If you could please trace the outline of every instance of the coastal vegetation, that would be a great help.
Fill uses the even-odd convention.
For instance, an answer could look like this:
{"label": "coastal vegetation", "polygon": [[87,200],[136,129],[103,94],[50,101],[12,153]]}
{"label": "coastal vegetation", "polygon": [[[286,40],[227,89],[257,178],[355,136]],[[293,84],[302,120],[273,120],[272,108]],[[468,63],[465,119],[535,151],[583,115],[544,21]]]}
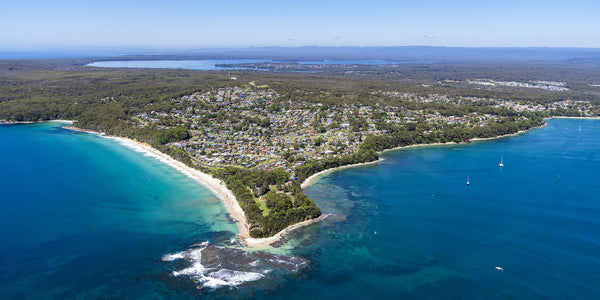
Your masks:
{"label": "coastal vegetation", "polygon": [[235,81],[224,72],[208,71],[141,69],[101,69],[83,66],[87,60],[0,61],[0,120],[7,122],[38,121],[57,119],[77,120],[73,126],[129,138],[148,144],[182,162],[220,179],[235,196],[246,216],[251,237],[269,237],[292,224],[319,217],[321,210],[301,190],[300,183],[313,174],[332,168],[377,160],[380,151],[408,145],[455,142],[460,143],[475,138],[487,138],[510,134],[542,125],[546,116],[596,116],[600,114],[597,88],[591,83],[600,81],[588,68],[572,70],[561,77],[545,76],[541,71],[567,68],[536,65],[526,72],[522,66],[499,67],[476,65],[469,69],[457,64],[454,74],[449,65],[349,66],[328,66],[319,73],[300,73],[240,71]]}
{"label": "coastal vegetation", "polygon": [[303,193],[298,182],[288,180],[289,174],[282,168],[269,171],[252,169],[244,169],[236,167],[227,167],[216,171],[213,175],[222,179],[235,196],[246,215],[247,220],[250,225],[249,231],[251,236],[256,238],[272,236],[292,224],[319,217],[321,212],[314,202]]}

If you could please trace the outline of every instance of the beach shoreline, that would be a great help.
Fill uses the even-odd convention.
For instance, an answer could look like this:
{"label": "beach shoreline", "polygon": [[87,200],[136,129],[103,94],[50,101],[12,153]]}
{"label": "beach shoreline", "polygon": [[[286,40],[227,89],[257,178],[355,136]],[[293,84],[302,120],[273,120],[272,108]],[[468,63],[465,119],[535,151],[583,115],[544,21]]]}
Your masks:
{"label": "beach shoreline", "polygon": [[[158,159],[174,168],[185,175],[193,179],[207,188],[223,202],[229,214],[236,222],[239,230],[238,239],[242,245],[254,249],[262,249],[272,247],[272,244],[279,242],[292,230],[318,222],[328,217],[328,215],[324,214],[317,218],[290,225],[273,236],[265,238],[251,238],[249,234],[249,225],[244,213],[232,192],[218,179],[213,176],[190,167],[164,153],[159,151],[148,144],[132,139],[122,137],[106,135],[105,133],[92,130],[82,129],[71,126],[65,126],[66,129],[82,132],[97,134],[104,138],[114,139],[118,141],[123,145],[140,152],[144,152]],[[378,163],[384,160],[382,157],[375,161],[342,166],[321,171],[310,176],[302,182],[301,188],[304,189],[315,183],[321,177],[332,172],[342,169],[368,165]],[[420,147],[452,145],[464,144],[466,143],[445,142],[447,143],[417,144],[397,147],[381,151],[380,154],[390,151]],[[476,138],[470,139],[467,143],[474,141],[485,141],[498,139],[520,135],[536,128],[544,127],[548,124],[544,123],[543,125],[509,134],[488,138]],[[597,117],[552,117],[545,119],[564,118],[593,119],[600,119]],[[67,120],[54,120],[51,122],[62,122],[73,123],[73,121]]]}
{"label": "beach shoreline", "polygon": [[243,239],[249,236],[248,225],[244,214],[235,197],[231,191],[225,187],[221,180],[210,175],[190,167],[157,150],[150,145],[136,140],[123,137],[108,135],[102,132],[77,128],[68,125],[65,129],[81,132],[96,134],[103,138],[107,138],[117,141],[122,145],[135,151],[144,153],[161,161],[206,187],[208,189],[224,203],[229,214],[236,222],[240,232],[239,237]]}
{"label": "beach shoreline", "polygon": [[252,238],[249,234],[249,225],[244,213],[235,196],[226,186],[221,180],[210,175],[188,166],[164,153],[159,151],[148,144],[129,138],[107,135],[105,133],[92,130],[82,129],[70,126],[62,127],[74,131],[84,132],[98,135],[103,138],[113,139],[122,145],[135,151],[144,153],[161,161],[204,186],[223,202],[229,214],[236,223],[239,230],[238,239],[243,246],[253,249],[263,249],[271,247],[271,244],[281,241],[289,232],[295,229],[315,223],[325,219],[328,215],[323,214],[318,218],[308,220],[288,226],[273,236],[265,238]]}
{"label": "beach shoreline", "polygon": [[554,117],[545,118],[546,120],[551,119],[593,119],[600,119],[600,116],[596,117],[579,117],[561,116],[552,116]]}
{"label": "beach shoreline", "polygon": [[0,125],[24,125],[42,123],[52,122],[59,123],[67,123],[71,124],[75,122],[72,120],[57,120],[37,121],[12,121],[0,120]]}
{"label": "beach shoreline", "polygon": [[[439,143],[423,144],[417,144],[405,146],[401,146],[389,149],[384,150],[379,152],[380,155],[386,152],[399,150],[420,147],[437,146],[458,145],[463,144],[467,144],[471,142],[480,141],[486,141],[499,139],[509,137],[516,136],[527,132],[533,129],[545,127],[546,123],[542,124],[544,125],[533,127],[527,130],[522,130],[515,133],[503,135],[487,138],[475,138],[471,139],[467,142],[456,143],[454,142]],[[302,189],[306,188],[313,184],[321,177],[334,171],[342,169],[361,166],[378,163],[384,160],[383,158],[378,158],[380,159],[370,162],[347,165],[325,170],[314,174],[305,179],[302,183],[301,186]],[[590,119],[598,119],[600,118],[588,117]]]}
{"label": "beach shoreline", "polygon": [[322,215],[316,218],[293,224],[285,228],[273,236],[265,238],[248,238],[242,241],[243,244],[250,248],[258,250],[267,248],[272,247],[272,244],[280,241],[285,238],[285,236],[295,229],[319,222],[326,219],[331,215],[328,214],[320,214]]}
{"label": "beach shoreline", "polygon": [[312,175],[307,178],[302,182],[301,187],[303,189],[309,186],[314,183],[314,181],[318,179],[318,178],[327,174],[334,171],[347,168],[375,164],[383,160],[383,159],[379,158],[379,159],[374,161],[362,163],[347,165],[334,168],[327,169],[319,172]]}

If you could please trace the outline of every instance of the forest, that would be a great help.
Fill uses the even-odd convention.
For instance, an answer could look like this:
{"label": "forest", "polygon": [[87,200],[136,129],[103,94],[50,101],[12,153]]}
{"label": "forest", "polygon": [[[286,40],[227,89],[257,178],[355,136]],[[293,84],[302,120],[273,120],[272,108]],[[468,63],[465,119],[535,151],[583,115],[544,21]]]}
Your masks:
{"label": "forest", "polygon": [[[289,174],[284,169],[276,169],[271,171],[255,170],[250,170],[234,167],[230,167],[214,171],[214,175],[223,180],[236,197],[246,216],[251,237],[258,238],[272,236],[292,224],[319,217],[321,212],[314,202],[301,191],[298,180],[288,181]],[[268,208],[266,213],[259,207],[258,200],[262,195]]]}
{"label": "forest", "polygon": [[[300,183],[313,174],[335,167],[377,160],[381,151],[407,145],[453,142],[467,142],[473,138],[486,138],[509,134],[543,125],[548,113],[515,111],[486,105],[485,101],[462,105],[405,101],[381,96],[373,91],[399,91],[421,95],[446,95],[450,97],[469,97],[509,99],[524,103],[546,103],[563,100],[586,100],[596,104],[600,103],[600,89],[593,85],[600,83],[600,77],[596,69],[565,63],[555,65],[541,64],[523,65],[455,64],[399,65],[394,68],[370,66],[348,72],[348,68],[327,68],[321,72],[309,73],[235,70],[237,81],[232,81],[226,71],[194,71],[190,70],[97,68],[84,66],[92,59],[52,59],[48,60],[0,60],[0,120],[7,122],[40,121],[59,119],[75,120],[74,126],[138,140],[147,143],[192,167],[198,167],[185,150],[167,144],[191,138],[189,126],[177,125],[166,128],[132,126],[132,116],[155,111],[166,112],[181,108],[179,103],[171,100],[197,92],[241,85],[252,86],[264,85],[281,95],[280,101],[318,103],[324,107],[334,107],[338,104],[399,105],[412,110],[435,111],[444,116],[461,115],[472,112],[502,116],[504,120],[481,127],[470,127],[457,124],[433,131],[430,125],[422,120],[398,126],[374,119],[387,134],[365,136],[356,152],[342,157],[327,157],[296,167],[291,174],[282,169],[260,170],[235,166],[217,169],[199,168],[223,181],[234,194],[247,217],[252,237],[272,236],[288,225],[318,217],[322,212],[301,190]],[[463,80],[475,77],[501,80],[566,80],[570,89],[564,92],[550,92],[537,90],[475,87],[465,84]],[[576,111],[566,109],[553,111],[552,115],[577,115]],[[266,119],[246,121],[268,127],[271,122]],[[358,119],[350,124],[358,130],[365,125]],[[224,111],[219,117],[229,117]],[[278,109],[276,102],[270,109]]]}

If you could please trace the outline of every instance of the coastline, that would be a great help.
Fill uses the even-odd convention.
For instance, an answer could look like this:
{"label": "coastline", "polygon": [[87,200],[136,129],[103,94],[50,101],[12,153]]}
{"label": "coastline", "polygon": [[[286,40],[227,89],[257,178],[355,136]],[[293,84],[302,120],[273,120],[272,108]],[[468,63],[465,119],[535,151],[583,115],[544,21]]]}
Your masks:
{"label": "coastline", "polygon": [[347,165],[329,169],[324,170],[319,172],[312,175],[307,178],[302,182],[301,187],[303,189],[309,186],[315,182],[318,178],[327,174],[334,171],[347,168],[361,166],[373,164],[375,164],[383,160],[382,158],[378,158],[380,159],[370,162],[361,163],[355,164]]}
{"label": "coastline", "polygon": [[0,120],[0,125],[17,125],[30,124],[45,123],[50,122],[63,123],[67,123],[72,124],[75,122],[72,120],[62,120],[58,119],[58,120],[37,121],[12,121]]}
{"label": "coastline", "polygon": [[74,131],[84,132],[98,135],[103,138],[112,139],[118,141],[121,145],[155,158],[167,164],[183,174],[196,181],[208,189],[223,202],[229,214],[236,222],[239,230],[238,239],[242,245],[254,249],[263,249],[271,247],[272,244],[282,240],[289,232],[295,229],[315,223],[325,219],[329,216],[324,214],[317,218],[290,225],[273,236],[265,238],[252,238],[249,234],[249,225],[243,211],[234,195],[225,185],[221,180],[216,178],[211,175],[190,167],[157,150],[150,145],[133,139],[122,137],[107,135],[105,133],[91,130],[77,128],[70,126],[62,127]]}
{"label": "coastline", "polygon": [[206,187],[224,203],[227,210],[230,215],[237,223],[241,238],[249,237],[248,225],[246,222],[245,215],[237,202],[233,193],[222,184],[220,180],[198,170],[191,168],[169,156],[155,149],[148,144],[137,141],[129,138],[107,135],[105,133],[91,130],[83,129],[68,126],[64,129],[95,134],[103,138],[107,138],[117,141],[122,145],[138,152],[142,152],[163,162]]}
{"label": "coastline", "polygon": [[600,119],[600,116],[596,117],[579,117],[561,116],[552,116],[554,117],[545,118],[546,120],[549,119]]}
{"label": "coastline", "polygon": [[[301,184],[301,188],[303,189],[308,187],[314,183],[321,177],[331,172],[342,169],[378,163],[384,160],[383,158],[379,158],[378,160],[370,162],[347,165],[325,170],[314,174],[305,179]],[[386,152],[404,149],[420,147],[435,146],[453,145],[462,144],[467,144],[464,142],[460,143],[450,142],[444,143],[418,144],[405,146],[401,146],[384,150],[377,153],[382,154]],[[527,132],[532,129],[545,127],[546,123],[542,124],[544,125],[533,127],[527,130],[522,130],[515,133],[503,135],[487,138],[474,138],[469,140],[468,143],[475,141],[485,141],[498,139],[508,137],[516,136]],[[600,119],[600,118],[591,117],[587,117],[587,119]]]}
{"label": "coastline", "polygon": [[263,249],[271,247],[273,243],[283,240],[287,234],[293,230],[302,227],[324,220],[330,216],[329,214],[322,214],[317,218],[308,220],[291,225],[285,228],[273,236],[265,238],[247,238],[242,241],[245,246],[255,249]]}
{"label": "coastline", "polygon": [[[218,179],[196,169],[192,168],[157,150],[148,144],[131,139],[122,137],[105,135],[105,133],[92,130],[82,129],[70,126],[62,127],[70,130],[97,134],[104,138],[114,139],[118,141],[123,145],[139,152],[143,152],[169,165],[185,175],[195,180],[207,188],[223,202],[230,216],[236,221],[239,231],[238,239],[244,246],[255,249],[262,249],[272,247],[272,244],[280,241],[292,230],[318,222],[327,218],[329,215],[323,214],[318,218],[313,219],[290,225],[273,236],[265,238],[251,238],[249,234],[249,227],[244,213],[232,192]],[[336,170],[379,163],[383,158],[374,161],[343,166],[321,171],[310,176],[302,182],[301,187],[303,189],[310,186],[321,177]],[[450,142],[444,143],[419,144],[397,147],[381,151],[380,154],[390,151],[418,147],[451,145],[458,143]],[[519,135],[535,128],[546,127],[546,122],[543,125],[509,134],[488,138],[474,138],[467,141],[484,141],[497,139]],[[600,119],[600,117],[552,117],[546,119],[563,118],[592,119]],[[53,120],[48,122],[61,122],[72,123],[75,121],[67,120]]]}
{"label": "coastline", "polygon": [[503,138],[506,137],[510,137],[519,135],[527,132],[533,129],[546,127],[545,126],[548,124],[544,123],[543,125],[539,126],[533,127],[527,130],[522,130],[512,134],[500,135],[502,136],[487,138],[474,138],[469,141],[485,141]]}

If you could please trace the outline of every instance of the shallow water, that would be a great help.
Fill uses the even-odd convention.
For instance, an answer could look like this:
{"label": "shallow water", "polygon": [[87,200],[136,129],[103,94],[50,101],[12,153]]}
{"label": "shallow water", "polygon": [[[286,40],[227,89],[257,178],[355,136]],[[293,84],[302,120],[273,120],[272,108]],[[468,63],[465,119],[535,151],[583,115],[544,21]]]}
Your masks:
{"label": "shallow water", "polygon": [[[417,148],[388,152],[381,163],[332,172],[305,190],[321,207],[340,216],[340,221],[321,225],[312,243],[296,252],[319,262],[321,268],[311,276],[311,281],[288,288],[298,295],[310,291],[321,297],[350,298],[507,298],[595,298],[600,296],[598,269],[600,265],[600,199],[596,192],[599,188],[600,156],[600,120],[549,120],[549,125],[520,136],[463,145]],[[505,168],[498,167],[503,156]],[[496,266],[503,267],[504,272],[497,270]],[[470,176],[470,186],[465,184]]]}
{"label": "shallow water", "polygon": [[[549,120],[549,125],[519,136],[462,145],[414,148],[384,153],[384,160],[376,164],[344,169],[330,173],[305,190],[330,218],[290,233],[286,244],[273,252],[310,259],[310,267],[296,275],[271,276],[268,270],[260,271],[264,278],[234,287],[198,292],[193,280],[172,275],[191,266],[178,260],[166,262],[161,259],[164,255],[180,253],[196,242],[227,244],[238,231],[218,199],[197,183],[155,159],[126,148],[112,140],[65,130],[53,123],[21,126],[0,126],[0,166],[3,170],[0,182],[0,298],[141,298],[240,297],[288,299],[325,298],[373,299],[378,298],[578,298],[599,298],[600,199],[597,195],[600,166],[600,120]],[[231,276],[234,272],[217,271],[216,276]],[[505,168],[497,166],[502,156]]]}
{"label": "shallow water", "polygon": [[237,228],[218,199],[200,185],[159,161],[124,147],[114,140],[100,138],[94,135],[65,130],[55,123],[1,127],[0,167],[3,171],[0,180],[0,238],[3,242],[0,246],[0,298],[103,298],[138,297],[174,294],[159,278],[167,271],[159,259],[166,253],[180,251],[195,242],[207,240],[217,241],[232,239],[237,232]]}
{"label": "shallow water", "polygon": [[142,60],[120,61],[99,61],[88,64],[88,66],[98,67],[121,68],[158,68],[179,69],[202,70],[226,70],[247,69],[239,67],[220,67],[216,65],[229,64],[264,63],[297,63],[303,65],[337,65],[348,64],[371,65],[411,64],[414,63],[420,64],[429,62],[405,61],[375,60],[318,60],[304,61],[300,60],[296,61],[275,61],[267,59],[210,59],[208,60]]}

